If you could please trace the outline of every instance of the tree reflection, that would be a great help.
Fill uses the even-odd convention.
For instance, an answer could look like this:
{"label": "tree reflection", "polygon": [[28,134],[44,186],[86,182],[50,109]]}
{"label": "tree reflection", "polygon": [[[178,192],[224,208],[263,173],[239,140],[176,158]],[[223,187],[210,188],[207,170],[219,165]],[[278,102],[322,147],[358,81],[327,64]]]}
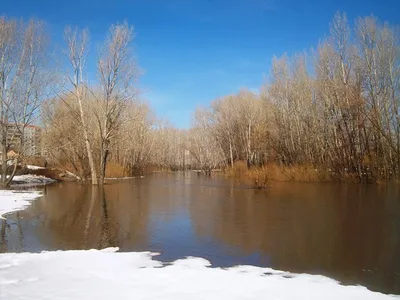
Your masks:
{"label": "tree reflection", "polygon": [[[146,187],[141,188],[130,184],[119,185],[111,184],[100,187],[88,185],[80,185],[67,183],[48,188],[47,193],[41,201],[33,202],[32,207],[23,213],[27,215],[33,215],[41,213],[43,215],[41,224],[35,226],[35,236],[40,239],[40,248],[32,251],[54,249],[86,249],[112,247],[120,247],[127,250],[131,250],[139,244],[143,244],[147,237],[148,209],[148,201],[140,194],[145,192]],[[24,222],[35,222],[27,217]],[[25,249],[16,249],[17,252]]]}
{"label": "tree reflection", "polygon": [[111,223],[113,220],[110,221],[108,209],[107,202],[105,195],[104,186],[99,187],[93,187],[97,192],[96,194],[98,199],[99,199],[102,210],[102,220],[101,225],[100,242],[98,248],[102,249],[103,248],[111,247],[115,247],[119,245],[118,239],[118,235],[117,230],[119,229],[112,225],[116,223]]}
{"label": "tree reflection", "polygon": [[6,237],[6,229],[8,225],[6,219],[1,219],[0,239],[1,243],[0,244],[0,252],[7,252],[8,248],[8,243]]}
{"label": "tree reflection", "polygon": [[[346,283],[362,283],[379,290],[400,293],[400,236],[398,230],[398,220],[400,220],[400,206],[398,189],[381,191],[378,187],[352,186],[345,187],[334,185],[277,184],[269,191],[237,189],[219,189],[207,190],[207,199],[199,190],[193,191],[190,212],[197,235],[220,241],[237,249],[235,255],[244,257],[256,253],[261,253],[259,264],[296,272],[323,274],[342,280]],[[247,263],[239,258],[237,263]]]}

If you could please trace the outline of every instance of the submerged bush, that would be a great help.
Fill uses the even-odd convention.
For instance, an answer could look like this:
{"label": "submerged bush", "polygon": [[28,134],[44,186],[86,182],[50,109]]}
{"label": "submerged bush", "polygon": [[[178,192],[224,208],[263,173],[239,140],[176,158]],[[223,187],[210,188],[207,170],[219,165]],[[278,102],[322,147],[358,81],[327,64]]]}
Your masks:
{"label": "submerged bush", "polygon": [[128,174],[122,165],[115,163],[109,162],[106,167],[106,177],[109,178],[116,178],[127,177],[128,175]]}
{"label": "submerged bush", "polygon": [[248,171],[248,168],[246,163],[242,161],[237,161],[239,162],[235,162],[232,167],[227,170],[227,175],[230,176],[238,178],[245,176],[245,175]]}
{"label": "submerged bush", "polygon": [[268,171],[265,167],[260,167],[262,168],[252,168],[248,170],[246,174],[246,178],[253,187],[259,189],[263,188],[267,188],[269,180]]}
{"label": "submerged bush", "polygon": [[265,167],[254,167],[248,168],[246,163],[242,161],[239,161],[234,163],[233,167],[227,170],[227,175],[233,177],[240,183],[246,184],[258,189],[262,188],[266,188],[268,185],[268,173]]}
{"label": "submerged bush", "polygon": [[235,178],[240,183],[247,184],[255,188],[265,188],[269,186],[269,182],[273,181],[292,182],[325,182],[334,180],[327,169],[317,167],[309,165],[299,166],[300,165],[286,166],[274,164],[270,164],[263,166],[253,166],[248,168],[246,163],[242,161],[234,163],[233,167],[226,171],[227,175]]}
{"label": "submerged bush", "polygon": [[302,165],[282,166],[275,164],[271,164],[266,167],[271,180],[277,181],[298,182],[322,182],[331,181],[328,171],[321,167],[321,168],[310,165]]}

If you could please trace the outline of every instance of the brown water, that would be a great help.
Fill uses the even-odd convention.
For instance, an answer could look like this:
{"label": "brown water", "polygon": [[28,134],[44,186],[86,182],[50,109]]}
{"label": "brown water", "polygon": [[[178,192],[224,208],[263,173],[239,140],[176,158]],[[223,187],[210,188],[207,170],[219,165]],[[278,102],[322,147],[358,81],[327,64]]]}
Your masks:
{"label": "brown water", "polygon": [[155,174],[142,178],[118,181],[112,181],[102,189],[71,183],[61,183],[43,188],[44,196],[34,202],[27,210],[9,215],[6,222],[1,223],[0,238],[0,251],[5,252],[102,248],[117,246],[123,251],[135,251],[148,250],[162,253],[159,259],[169,261],[188,256],[198,256],[206,258],[216,266],[224,267],[240,264],[249,264],[296,272],[326,275],[347,284],[360,284],[385,293],[400,294],[400,191],[397,187],[370,185],[308,184],[274,184],[270,190],[255,190],[237,187],[223,177],[209,178],[199,177],[193,172],[167,174]]}

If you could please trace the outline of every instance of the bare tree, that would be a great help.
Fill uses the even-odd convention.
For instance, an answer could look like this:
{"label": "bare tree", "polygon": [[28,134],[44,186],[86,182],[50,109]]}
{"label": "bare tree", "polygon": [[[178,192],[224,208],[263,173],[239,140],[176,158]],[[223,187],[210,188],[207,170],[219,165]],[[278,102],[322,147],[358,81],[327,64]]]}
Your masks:
{"label": "bare tree", "polygon": [[73,88],[71,92],[72,95],[78,105],[78,111],[81,124],[82,132],[85,142],[86,150],[91,172],[92,185],[97,185],[98,183],[97,173],[94,160],[92,147],[90,142],[87,116],[85,115],[84,102],[88,96],[88,87],[84,81],[83,72],[85,66],[85,62],[87,47],[89,36],[87,30],[72,29],[68,26],[65,31],[65,39],[68,45],[67,56],[72,69],[72,74],[68,75],[68,78]]}
{"label": "bare tree", "polygon": [[122,24],[112,25],[107,37],[98,62],[98,70],[101,92],[96,112],[96,116],[100,138],[100,183],[104,182],[107,161],[110,151],[110,142],[120,125],[122,113],[128,102],[136,97],[136,92],[132,86],[137,77],[137,68],[132,49],[132,43],[134,36],[134,28],[126,23]]}
{"label": "bare tree", "polygon": [[79,115],[74,115],[71,111],[79,112],[78,104],[75,97],[63,98],[63,101],[55,101],[51,99],[43,104],[43,119],[45,127],[43,131],[42,143],[46,158],[50,163],[56,166],[70,171],[77,175],[83,180],[90,177],[91,173],[88,161],[87,150],[84,137],[82,134],[82,125]]}
{"label": "bare tree", "polygon": [[[0,20],[0,120],[1,142],[1,184],[4,188],[9,185],[16,172],[18,161],[21,161],[25,150],[24,144],[25,140],[25,130],[27,126],[37,120],[39,115],[40,102],[49,95],[49,86],[51,82],[51,77],[48,72],[48,55],[49,38],[45,31],[45,25],[40,21],[32,20],[27,23],[1,17]],[[13,157],[7,157],[7,153],[13,148],[18,154]],[[11,174],[8,170],[12,168]]]}
{"label": "bare tree", "polygon": [[224,160],[222,154],[222,150],[215,137],[210,127],[209,120],[210,120],[209,115],[210,111],[199,109],[195,111],[194,122],[194,126],[189,133],[189,143],[188,148],[198,167],[203,173],[207,175],[211,175],[211,171],[221,165]]}

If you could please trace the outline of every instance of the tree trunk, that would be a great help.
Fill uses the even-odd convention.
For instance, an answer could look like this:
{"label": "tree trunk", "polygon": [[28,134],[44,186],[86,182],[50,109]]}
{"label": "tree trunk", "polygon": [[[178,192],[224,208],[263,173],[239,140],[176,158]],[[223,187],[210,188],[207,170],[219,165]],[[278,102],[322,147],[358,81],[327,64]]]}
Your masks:
{"label": "tree trunk", "polygon": [[[2,138],[1,149],[2,153],[1,158],[1,166],[2,164],[1,171],[1,185],[2,187],[6,187],[6,183],[7,167],[7,144],[6,129],[5,131],[3,127],[2,130]],[[2,126],[7,126],[6,124],[2,124]]]}
{"label": "tree trunk", "polygon": [[85,131],[85,141],[86,147],[88,154],[88,158],[91,171],[91,176],[93,186],[98,184],[97,174],[95,166],[91,147],[86,130]]}
{"label": "tree trunk", "polygon": [[101,156],[100,163],[100,173],[99,184],[104,184],[105,179],[105,175],[108,156],[109,152],[107,148],[107,146],[102,146]]}
{"label": "tree trunk", "polygon": [[79,106],[80,114],[82,125],[83,133],[84,135],[86,148],[89,162],[89,165],[91,170],[91,174],[92,184],[97,186],[98,182],[97,174],[94,162],[92,149],[90,143],[87,129],[85,119],[82,103],[81,96],[79,90],[79,88],[80,87],[76,88],[77,98]]}
{"label": "tree trunk", "polygon": [[234,165],[233,156],[233,152],[231,139],[229,137],[229,142],[230,158],[230,162],[232,169]]}
{"label": "tree trunk", "polygon": [[18,164],[18,160],[16,158],[14,162],[14,167],[11,175],[6,179],[5,183],[5,187],[8,187],[10,184],[16,173]]}

